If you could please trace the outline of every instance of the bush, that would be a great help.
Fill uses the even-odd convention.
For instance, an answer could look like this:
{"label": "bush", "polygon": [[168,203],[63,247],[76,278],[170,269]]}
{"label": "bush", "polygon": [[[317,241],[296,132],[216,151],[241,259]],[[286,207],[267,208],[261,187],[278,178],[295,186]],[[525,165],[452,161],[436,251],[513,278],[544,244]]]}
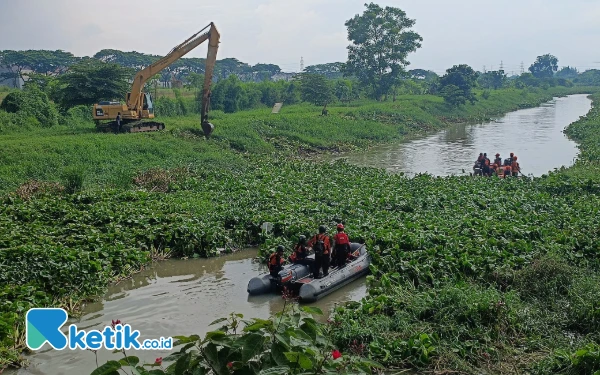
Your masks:
{"label": "bush", "polygon": [[32,117],[36,118],[40,126],[47,127],[58,125],[58,112],[53,103],[49,100],[48,96],[35,85],[28,85],[23,91],[10,93],[0,104],[0,108],[9,113],[13,113],[21,117]]}
{"label": "bush", "polygon": [[70,167],[65,169],[62,176],[64,181],[65,190],[68,194],[72,194],[77,192],[81,190],[83,186],[84,179],[85,173],[84,169],[80,167]]}

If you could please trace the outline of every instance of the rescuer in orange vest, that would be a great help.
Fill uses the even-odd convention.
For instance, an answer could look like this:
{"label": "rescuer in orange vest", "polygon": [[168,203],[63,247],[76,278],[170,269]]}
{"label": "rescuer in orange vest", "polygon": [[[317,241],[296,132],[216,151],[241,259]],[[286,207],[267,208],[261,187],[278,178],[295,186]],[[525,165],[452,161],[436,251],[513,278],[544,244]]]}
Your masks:
{"label": "rescuer in orange vest", "polygon": [[512,159],[511,170],[512,168],[512,176],[517,177],[519,172],[520,172],[520,166],[516,159],[518,159],[516,155],[514,155]]}
{"label": "rescuer in orange vest", "polygon": [[314,278],[320,278],[320,273],[321,267],[323,270],[323,277],[328,276],[328,273],[330,264],[331,246],[329,237],[326,233],[327,230],[325,226],[319,226],[319,233],[312,237],[310,241],[308,242],[308,246],[312,248],[315,254]]}
{"label": "rescuer in orange vest", "polygon": [[349,239],[347,235],[344,231],[344,225],[340,223],[337,226],[337,233],[334,237],[334,254],[336,265],[340,268],[345,267],[348,257],[350,253],[350,243]]}
{"label": "rescuer in orange vest", "polygon": [[272,277],[278,277],[279,273],[282,269],[285,262],[283,257],[284,251],[284,247],[281,245],[279,245],[276,251],[270,255],[269,262],[268,264],[270,273]]}
{"label": "rescuer in orange vest", "polygon": [[298,243],[295,245],[294,250],[290,257],[290,262],[297,264],[302,264],[310,267],[310,272],[314,274],[314,266],[315,260],[313,259],[307,258],[309,254],[309,250],[307,246],[307,241],[305,235],[300,235]]}

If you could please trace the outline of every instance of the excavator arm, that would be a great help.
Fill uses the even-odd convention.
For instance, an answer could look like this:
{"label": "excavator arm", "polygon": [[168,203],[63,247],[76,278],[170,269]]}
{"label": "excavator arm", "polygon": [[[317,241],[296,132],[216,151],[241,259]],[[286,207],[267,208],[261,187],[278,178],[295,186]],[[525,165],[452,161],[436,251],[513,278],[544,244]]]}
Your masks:
{"label": "excavator arm", "polygon": [[[143,99],[142,90],[147,81],[152,77],[175,62],[208,39],[209,44],[206,62],[205,63],[205,77],[202,100],[202,115],[201,120],[204,133],[208,137],[214,128],[214,126],[208,122],[208,115],[212,78],[213,73],[216,61],[217,52],[220,39],[220,35],[214,24],[212,23],[203,29],[189,38],[185,41],[171,50],[169,54],[152,64],[143,69],[137,73],[132,84],[131,91],[127,99],[127,106],[129,110],[139,112],[143,104]],[[208,31],[204,32],[209,27]]]}

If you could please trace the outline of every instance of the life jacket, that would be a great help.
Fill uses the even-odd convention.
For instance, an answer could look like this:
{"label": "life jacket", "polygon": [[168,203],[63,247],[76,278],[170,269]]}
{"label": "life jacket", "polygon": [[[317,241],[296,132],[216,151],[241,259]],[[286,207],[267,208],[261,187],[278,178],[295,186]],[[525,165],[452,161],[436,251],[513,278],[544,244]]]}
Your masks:
{"label": "life jacket", "polygon": [[297,244],[294,249],[294,252],[291,254],[290,259],[292,262],[296,262],[296,261],[305,259],[308,255],[308,251],[305,246],[304,246]]}
{"label": "life jacket", "polygon": [[[269,264],[269,271],[273,271],[278,269],[283,263],[284,262],[283,258],[278,255],[277,253],[274,253],[270,255],[268,266]],[[279,261],[278,259],[279,257]]]}
{"label": "life jacket", "polygon": [[349,245],[350,243],[349,239],[346,233],[342,232],[340,232],[335,235],[334,240],[337,248],[338,245]]}
{"label": "life jacket", "polygon": [[316,255],[329,255],[331,246],[329,238],[326,234],[321,234],[319,233],[313,237],[309,243],[312,247]]}

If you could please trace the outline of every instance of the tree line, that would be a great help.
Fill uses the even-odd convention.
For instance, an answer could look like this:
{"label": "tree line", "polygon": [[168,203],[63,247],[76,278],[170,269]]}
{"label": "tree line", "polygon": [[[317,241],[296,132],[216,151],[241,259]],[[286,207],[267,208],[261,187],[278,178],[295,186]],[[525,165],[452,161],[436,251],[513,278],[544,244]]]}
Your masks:
{"label": "tree line", "polygon": [[[335,101],[346,102],[361,98],[369,98],[382,101],[404,94],[430,94],[442,96],[450,106],[459,106],[479,100],[473,91],[478,88],[483,89],[483,99],[492,90],[508,87],[520,88],[583,85],[600,85],[600,70],[591,70],[580,74],[575,68],[565,67],[558,71],[558,59],[550,54],[539,56],[531,65],[528,72],[509,78],[504,71],[478,72],[466,64],[453,66],[441,77],[434,72],[420,69],[408,70],[408,55],[421,48],[422,37],[412,29],[416,22],[398,8],[369,3],[363,12],[346,21],[349,44],[347,61],[309,66],[290,81],[271,82],[270,78],[282,70],[275,64],[250,65],[233,58],[222,59],[217,62],[211,100],[212,107],[229,113],[279,102],[290,104],[306,102],[322,106]],[[129,82],[137,71],[157,60],[159,56],[113,50],[102,50],[92,57],[78,58],[65,51],[0,51],[0,65],[14,67],[11,71],[1,74],[24,78],[24,70],[31,70],[26,85],[35,85],[64,111],[79,105],[90,105],[101,100],[123,100],[129,87]],[[204,79],[204,58],[182,58],[149,81],[145,89],[150,92],[160,81],[170,77],[180,77],[187,88],[201,91]],[[176,108],[178,104],[162,98],[157,103],[157,108]]]}

